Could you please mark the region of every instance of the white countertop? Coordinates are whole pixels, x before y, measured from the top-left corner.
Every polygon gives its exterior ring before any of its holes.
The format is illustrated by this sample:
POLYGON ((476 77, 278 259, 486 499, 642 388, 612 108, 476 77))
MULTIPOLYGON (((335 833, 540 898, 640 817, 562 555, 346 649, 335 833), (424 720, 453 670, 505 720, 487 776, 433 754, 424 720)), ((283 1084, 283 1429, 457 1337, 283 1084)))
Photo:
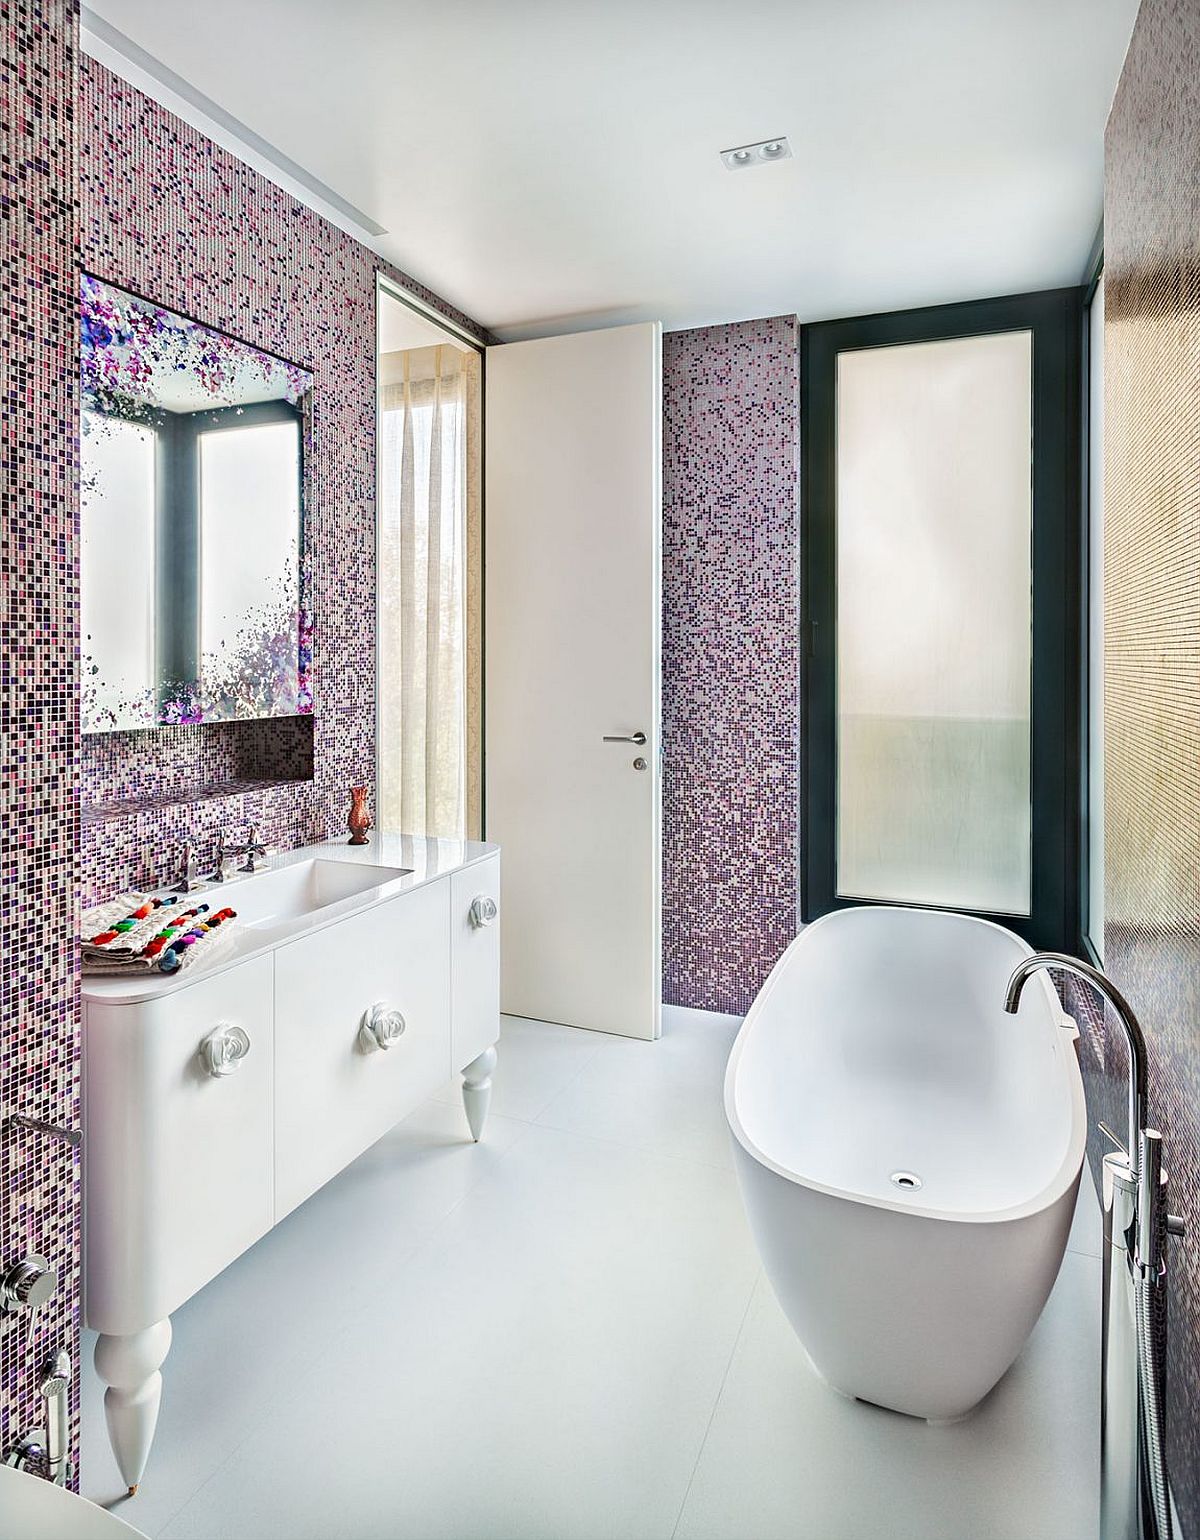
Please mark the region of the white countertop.
MULTIPOLYGON (((406 869, 403 875, 389 877, 380 884, 300 916, 293 916, 275 923, 241 927, 215 958, 186 967, 174 975, 150 972, 82 978, 83 1001, 101 1004, 123 1004, 159 998, 191 986, 296 939, 497 854, 500 847, 482 842, 427 838, 373 831, 368 846, 352 846, 342 839, 269 855, 258 866, 262 874, 314 860, 406 869)), ((186 898, 226 902, 237 909, 239 890, 245 892, 256 877, 234 871, 223 884, 198 885, 186 898)))

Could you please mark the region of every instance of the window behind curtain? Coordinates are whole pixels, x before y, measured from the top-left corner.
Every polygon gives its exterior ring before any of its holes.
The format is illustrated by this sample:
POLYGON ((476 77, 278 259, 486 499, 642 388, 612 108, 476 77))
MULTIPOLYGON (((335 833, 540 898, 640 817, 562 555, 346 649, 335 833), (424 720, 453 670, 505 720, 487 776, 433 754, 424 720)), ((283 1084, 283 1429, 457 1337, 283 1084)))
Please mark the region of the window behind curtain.
POLYGON ((468 371, 474 359, 448 345, 388 355, 381 397, 379 547, 379 819, 382 826, 421 836, 462 838, 466 832, 466 427, 468 371))

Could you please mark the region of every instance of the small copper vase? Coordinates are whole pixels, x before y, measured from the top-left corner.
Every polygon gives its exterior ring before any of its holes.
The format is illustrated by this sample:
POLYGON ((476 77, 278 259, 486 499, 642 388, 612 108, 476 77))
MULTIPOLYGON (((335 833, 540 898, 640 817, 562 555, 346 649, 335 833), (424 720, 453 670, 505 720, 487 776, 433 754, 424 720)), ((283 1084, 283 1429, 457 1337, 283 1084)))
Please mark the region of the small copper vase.
POLYGON ((372 821, 366 806, 368 790, 367 786, 351 787, 351 806, 348 818, 348 827, 352 833, 348 844, 359 846, 369 844, 368 832, 372 826, 372 821))

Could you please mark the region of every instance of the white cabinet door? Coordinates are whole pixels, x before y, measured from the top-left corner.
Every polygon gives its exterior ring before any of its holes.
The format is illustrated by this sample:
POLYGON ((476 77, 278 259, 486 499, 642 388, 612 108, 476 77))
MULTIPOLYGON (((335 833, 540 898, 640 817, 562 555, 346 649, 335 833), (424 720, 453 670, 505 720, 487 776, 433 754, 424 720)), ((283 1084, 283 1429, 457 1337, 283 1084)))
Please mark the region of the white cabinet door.
POLYGON ((269 1229, 272 1223, 272 958, 262 957, 154 1000, 128 1005, 87 1004, 84 1049, 85 1312, 88 1326, 108 1334, 132 1334, 167 1316, 269 1229), (251 1047, 232 1073, 214 1076, 200 1056, 202 1039, 223 1024, 244 1030, 251 1047))
POLYGON ((453 1006, 453 1068, 459 1071, 498 1039, 500 1022, 499 973, 500 932, 500 857, 494 857, 451 875, 452 998, 453 1006))
POLYGON ((276 1220, 284 1216, 382 1136, 394 1123, 436 1090, 450 1076, 450 881, 443 879, 276 949, 276 1220), (360 1029, 375 1006, 402 1013, 405 1031, 386 1049, 364 1047, 360 1029))
POLYGON ((489 347, 487 358, 486 508, 485 838, 504 847, 505 909, 501 998, 506 1012, 637 1037, 658 1036, 661 992, 659 700, 661 609, 661 330, 654 323, 489 347))

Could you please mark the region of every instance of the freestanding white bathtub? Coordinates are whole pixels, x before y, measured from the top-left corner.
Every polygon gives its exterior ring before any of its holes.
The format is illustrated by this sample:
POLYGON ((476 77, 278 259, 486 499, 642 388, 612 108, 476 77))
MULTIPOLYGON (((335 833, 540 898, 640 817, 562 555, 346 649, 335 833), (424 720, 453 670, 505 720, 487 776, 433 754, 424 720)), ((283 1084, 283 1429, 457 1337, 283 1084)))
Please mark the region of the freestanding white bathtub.
POLYGON ((779 961, 748 1014, 733 1047, 725 1080, 725 1103, 743 1196, 764 1267, 785 1312, 818 1372, 840 1392, 934 1422, 962 1417, 986 1395, 1017 1357, 1045 1303, 1064 1256, 1084 1154, 1087 1116, 1071 1021, 1044 973, 1029 980, 1016 1017, 1003 1013, 1007 976, 1031 948, 998 925, 964 916, 905 908, 863 907, 831 913, 805 929, 779 961))

